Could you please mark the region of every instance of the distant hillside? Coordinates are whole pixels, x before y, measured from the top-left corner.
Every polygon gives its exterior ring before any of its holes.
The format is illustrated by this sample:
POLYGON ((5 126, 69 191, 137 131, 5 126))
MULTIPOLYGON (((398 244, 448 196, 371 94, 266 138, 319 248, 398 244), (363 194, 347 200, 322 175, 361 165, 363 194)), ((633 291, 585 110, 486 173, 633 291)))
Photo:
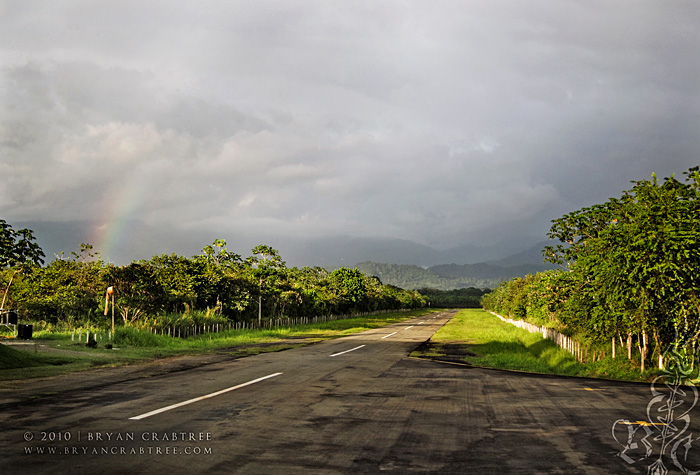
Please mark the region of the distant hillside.
POLYGON ((361 262, 379 262, 403 265, 407 264, 426 268, 431 266, 443 264, 473 264, 479 262, 501 263, 496 261, 507 256, 521 255, 519 259, 542 263, 540 251, 546 244, 538 243, 538 238, 528 237, 520 237, 497 243, 471 244, 443 250, 439 250, 407 240, 397 239, 363 238, 344 236, 333 236, 300 241, 289 237, 271 239, 265 242, 277 248, 290 266, 319 266, 327 268, 352 267, 361 262))
POLYGON ((482 288, 493 288, 501 282, 526 275, 546 270, 553 267, 542 264, 521 264, 510 266, 502 266, 489 263, 483 263, 459 265, 453 264, 433 266, 427 269, 412 265, 402 265, 370 262, 357 263, 357 268, 364 273, 379 277, 383 283, 407 289, 431 288, 441 290, 448 290, 471 287, 482 288))
POLYGON ((433 266, 428 269, 435 274, 445 278, 463 280, 484 280, 500 282, 514 278, 546 270, 548 267, 544 265, 528 264, 521 264, 510 266, 503 266, 487 263, 458 265, 454 264, 433 266))
POLYGON ((405 289, 416 289, 426 287, 442 290, 448 290, 459 287, 452 286, 451 279, 442 277, 426 269, 413 265, 407 265, 380 263, 368 261, 357 264, 356 267, 363 273, 379 277, 383 283, 393 285, 405 289))

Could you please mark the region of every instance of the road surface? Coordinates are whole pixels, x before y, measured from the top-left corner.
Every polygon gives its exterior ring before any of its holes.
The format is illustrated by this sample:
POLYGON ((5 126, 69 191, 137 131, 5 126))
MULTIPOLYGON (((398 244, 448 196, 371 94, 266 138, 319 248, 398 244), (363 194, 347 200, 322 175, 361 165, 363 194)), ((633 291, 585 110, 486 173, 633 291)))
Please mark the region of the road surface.
MULTIPOLYGON (((43 391, 36 391, 37 381, 0 385, 0 473, 242 473, 441 473, 507 474, 512 473, 645 473, 656 455, 673 447, 653 448, 651 457, 637 462, 646 449, 641 437, 659 426, 644 425, 652 396, 649 385, 544 376, 469 367, 407 357, 410 352, 451 318, 455 312, 441 312, 379 329, 295 349, 234 360, 223 360, 178 371, 157 371, 157 365, 148 373, 115 369, 43 380, 43 391), (638 447, 618 456, 630 433, 638 447), (613 426, 617 420, 616 433, 620 443, 613 438, 613 426)), ((696 420, 689 415, 690 427, 683 433, 700 435, 696 420)), ((666 467, 674 469, 671 458, 666 457, 666 467)))

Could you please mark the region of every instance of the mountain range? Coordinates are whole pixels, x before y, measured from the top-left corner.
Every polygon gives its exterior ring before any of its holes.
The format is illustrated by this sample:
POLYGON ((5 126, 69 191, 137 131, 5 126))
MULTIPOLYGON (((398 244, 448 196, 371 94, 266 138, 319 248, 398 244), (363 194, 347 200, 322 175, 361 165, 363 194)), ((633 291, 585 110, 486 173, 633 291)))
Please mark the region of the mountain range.
POLYGON ((501 266, 490 263, 484 263, 457 265, 456 264, 442 265, 426 268, 410 265, 387 264, 372 262, 363 262, 355 266, 364 273, 376 276, 385 284, 390 284, 405 289, 419 289, 428 288, 440 290, 449 290, 472 287, 479 288, 494 288, 501 282, 554 268, 554 266, 542 264, 521 264, 513 266, 501 266))
POLYGON ((339 236, 334 236, 304 240, 296 240, 290 239, 280 240, 279 247, 280 253, 292 266, 319 266, 327 268, 353 267, 359 263, 371 261, 389 264, 412 265, 425 268, 445 264, 461 265, 488 262, 501 266, 508 266, 520 264, 542 264, 543 260, 541 251, 548 242, 542 242, 541 238, 525 237, 483 245, 471 244, 440 250, 408 240, 339 236))
POLYGON ((482 288, 495 288, 500 282, 559 267, 543 262, 541 251, 549 242, 541 242, 535 246, 501 259, 470 264, 440 264, 428 267, 422 267, 415 265, 384 263, 368 261, 357 264, 357 268, 364 273, 379 277, 383 283, 406 289, 412 289, 431 288, 441 290, 448 290, 471 287, 482 288))

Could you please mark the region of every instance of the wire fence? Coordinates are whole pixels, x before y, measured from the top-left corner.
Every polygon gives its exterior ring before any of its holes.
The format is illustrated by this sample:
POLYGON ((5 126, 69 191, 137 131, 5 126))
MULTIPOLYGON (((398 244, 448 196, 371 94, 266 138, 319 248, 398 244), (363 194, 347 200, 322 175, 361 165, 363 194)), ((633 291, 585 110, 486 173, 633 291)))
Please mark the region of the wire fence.
MULTIPOLYGON (((162 326, 147 326, 136 329, 159 335, 165 335, 175 338, 187 338, 207 334, 227 331, 284 328, 300 325, 314 324, 361 317, 368 317, 377 315, 401 312, 407 312, 416 309, 387 309, 378 311, 331 315, 323 315, 310 317, 278 318, 265 319, 260 322, 258 320, 188 325, 174 324, 162 326)), ((106 338, 110 341, 113 337, 111 331, 98 329, 93 327, 85 328, 80 327, 72 330, 72 341, 77 342, 97 341, 106 338)))

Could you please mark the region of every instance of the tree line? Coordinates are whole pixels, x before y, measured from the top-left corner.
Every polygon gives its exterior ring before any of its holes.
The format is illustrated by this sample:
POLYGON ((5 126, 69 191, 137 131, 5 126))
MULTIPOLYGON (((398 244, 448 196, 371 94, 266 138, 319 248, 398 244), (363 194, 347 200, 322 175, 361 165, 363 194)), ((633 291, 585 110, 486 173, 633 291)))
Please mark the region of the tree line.
POLYGON ((378 278, 366 275, 356 269, 340 268, 331 272, 319 267, 288 268, 276 249, 266 245, 255 246, 247 258, 228 250, 224 240, 218 240, 202 249, 199 255, 188 257, 172 254, 163 254, 121 266, 105 263, 89 244, 82 244, 77 252, 61 253, 49 265, 44 265, 44 254, 35 242, 32 230, 15 231, 5 220, 0 220, 0 283, 3 294, 3 307, 18 312, 21 319, 59 324, 97 324, 105 321, 106 289, 112 286, 114 293, 114 309, 124 325, 137 325, 147 319, 154 321, 168 315, 185 315, 197 312, 233 322, 344 314, 423 307, 427 302, 419 293, 383 284, 378 278))
POLYGON ((490 289, 483 289, 472 287, 463 288, 448 290, 441 290, 430 288, 424 288, 418 289, 418 292, 426 298, 430 306, 437 308, 481 308, 481 298, 490 292, 490 289))
POLYGON ((554 220, 549 233, 550 239, 558 240, 559 244, 545 248, 545 260, 560 265, 562 270, 547 271, 505 282, 482 299, 483 306, 500 314, 551 327, 586 340, 598 342, 618 342, 638 351, 642 372, 649 359, 680 358, 693 367, 697 367, 698 340, 700 333, 700 166, 688 169, 682 182, 673 177, 659 181, 654 174, 651 180, 636 181, 631 189, 605 203, 584 208, 554 220))

